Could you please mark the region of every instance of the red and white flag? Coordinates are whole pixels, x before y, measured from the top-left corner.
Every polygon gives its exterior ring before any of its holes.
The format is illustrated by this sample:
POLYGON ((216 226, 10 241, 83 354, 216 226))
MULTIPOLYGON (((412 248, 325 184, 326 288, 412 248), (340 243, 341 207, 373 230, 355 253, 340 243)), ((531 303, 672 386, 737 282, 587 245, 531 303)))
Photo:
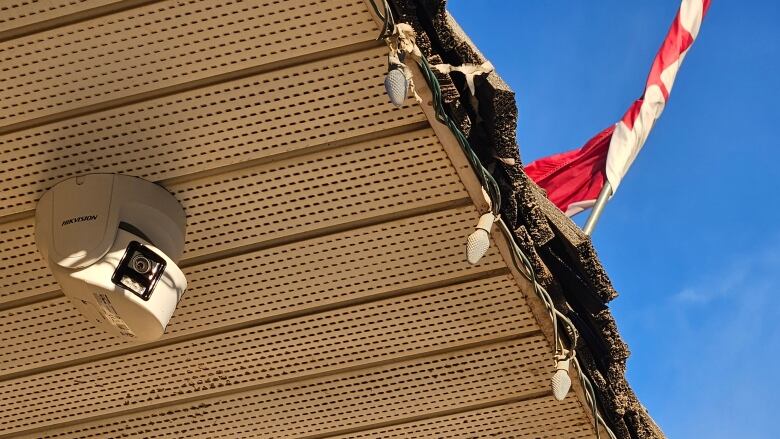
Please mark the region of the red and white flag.
POLYGON ((539 159, 525 167, 528 176, 547 191, 548 198, 570 217, 593 206, 606 180, 610 183, 613 194, 644 144, 655 121, 661 114, 668 99, 677 73, 682 62, 698 33, 703 19, 710 5, 710 0, 682 0, 680 9, 653 63, 642 97, 634 102, 619 122, 599 133, 579 149, 539 159))

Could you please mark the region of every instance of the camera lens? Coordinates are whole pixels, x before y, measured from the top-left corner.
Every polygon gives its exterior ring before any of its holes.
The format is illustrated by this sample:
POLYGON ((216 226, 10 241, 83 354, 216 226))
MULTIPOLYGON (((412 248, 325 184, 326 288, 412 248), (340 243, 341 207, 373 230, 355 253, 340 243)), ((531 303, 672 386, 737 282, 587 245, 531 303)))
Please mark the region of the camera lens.
POLYGON ((135 254, 132 258, 130 262, 130 266, 137 272, 143 274, 147 273, 152 269, 152 264, 150 260, 139 254, 135 254))

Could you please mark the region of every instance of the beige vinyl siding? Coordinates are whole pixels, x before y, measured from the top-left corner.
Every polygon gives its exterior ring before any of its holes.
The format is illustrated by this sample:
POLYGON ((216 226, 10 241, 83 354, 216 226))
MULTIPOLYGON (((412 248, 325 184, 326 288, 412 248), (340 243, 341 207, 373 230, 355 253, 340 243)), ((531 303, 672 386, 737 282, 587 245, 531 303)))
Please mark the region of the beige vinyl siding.
POLYGON ((374 39, 380 28, 364 0, 0 1, 0 281, 0 437, 353 438, 594 437, 586 409, 573 391, 563 403, 551 397, 552 350, 534 314, 538 300, 513 275, 495 245, 477 266, 465 262, 464 243, 480 215, 470 183, 463 181, 464 164, 413 98, 400 110, 390 105, 383 87, 387 49, 374 39), (41 259, 34 242, 34 204, 44 191, 63 178, 91 172, 115 172, 143 177, 166 186, 183 205, 187 214, 186 246, 180 263, 190 284, 162 340, 144 344, 118 340, 92 327, 68 302, 41 259))

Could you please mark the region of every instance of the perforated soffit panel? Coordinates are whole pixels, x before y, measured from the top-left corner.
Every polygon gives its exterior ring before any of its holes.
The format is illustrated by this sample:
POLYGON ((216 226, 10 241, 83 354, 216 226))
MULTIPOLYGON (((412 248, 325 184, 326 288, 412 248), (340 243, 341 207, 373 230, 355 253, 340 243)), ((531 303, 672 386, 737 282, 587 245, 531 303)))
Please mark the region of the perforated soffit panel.
POLYGON ((389 105, 382 86, 386 66, 385 49, 373 39, 380 29, 365 0, 208 1, 96 0, 70 1, 0 0, 0 237, 0 437, 389 437, 593 437, 592 427, 576 394, 559 403, 550 397, 551 351, 519 287, 494 246, 477 267, 464 262, 463 243, 479 216, 444 147, 421 110, 411 100, 400 110, 389 105), (38 255, 33 236, 35 202, 45 190, 64 178, 90 172, 115 172, 143 177, 164 184, 187 210, 187 240, 182 262, 190 286, 162 340, 146 345, 119 340, 95 329, 70 306, 38 255))

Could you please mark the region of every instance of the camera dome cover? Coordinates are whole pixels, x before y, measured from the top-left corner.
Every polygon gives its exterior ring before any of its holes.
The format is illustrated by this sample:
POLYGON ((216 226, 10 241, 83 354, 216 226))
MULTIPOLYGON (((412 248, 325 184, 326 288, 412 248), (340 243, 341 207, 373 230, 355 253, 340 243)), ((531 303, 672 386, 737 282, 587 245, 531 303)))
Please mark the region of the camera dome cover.
POLYGON ((89 174, 64 180, 46 192, 39 201, 36 210, 36 242, 45 259, 60 266, 73 269, 86 267, 103 257, 110 249, 121 224, 126 224, 143 234, 148 240, 177 262, 183 251, 186 220, 184 211, 174 196, 163 187, 139 178, 115 174, 89 174))

